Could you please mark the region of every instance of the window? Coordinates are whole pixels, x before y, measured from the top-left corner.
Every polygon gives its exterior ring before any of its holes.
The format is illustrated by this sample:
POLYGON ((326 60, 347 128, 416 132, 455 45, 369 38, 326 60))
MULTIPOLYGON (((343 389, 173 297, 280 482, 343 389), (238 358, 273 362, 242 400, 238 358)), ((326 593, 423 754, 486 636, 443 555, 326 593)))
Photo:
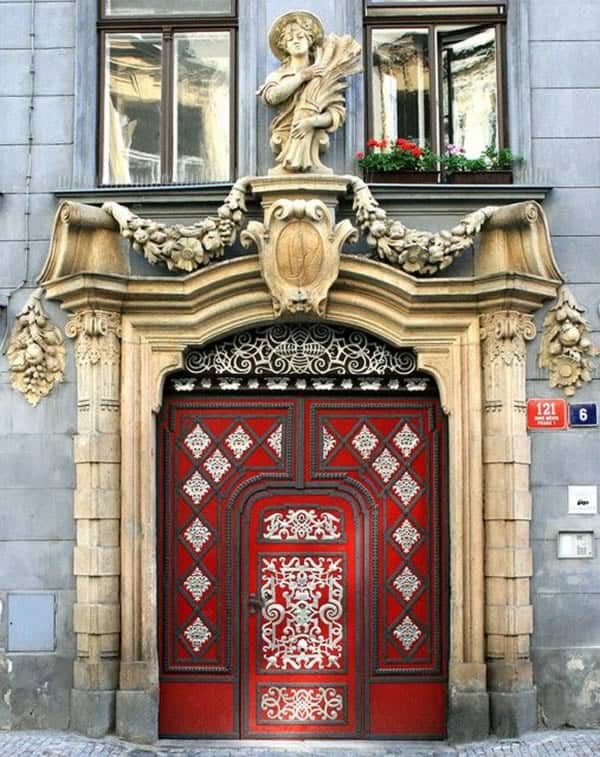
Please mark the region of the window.
POLYGON ((438 2, 427 0, 390 3, 383 0, 368 0, 366 7, 366 28, 368 59, 370 63, 368 79, 368 134, 378 139, 403 137, 442 153, 450 143, 464 148, 468 157, 478 157, 487 146, 505 147, 506 121, 503 112, 504 92, 503 63, 505 4, 497 2, 438 2))
POLYGON ((101 13, 99 26, 101 59, 100 73, 101 121, 99 144, 99 177, 102 184, 204 183, 229 180, 233 175, 234 131, 232 125, 234 106, 233 68, 236 22, 234 0, 101 0, 101 13))

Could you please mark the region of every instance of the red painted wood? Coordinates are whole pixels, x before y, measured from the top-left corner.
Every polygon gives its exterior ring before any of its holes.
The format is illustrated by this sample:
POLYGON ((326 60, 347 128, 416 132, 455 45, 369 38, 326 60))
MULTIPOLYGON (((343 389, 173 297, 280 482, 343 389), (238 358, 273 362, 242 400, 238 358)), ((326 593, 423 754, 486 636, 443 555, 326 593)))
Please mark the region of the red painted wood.
POLYGON ((439 403, 433 399, 273 396, 265 397, 179 397, 166 400, 159 424, 159 589, 160 725, 162 735, 275 737, 444 736, 447 662, 444 484, 445 435, 439 403), (262 610, 254 615, 249 601, 253 593, 264 601, 262 610))

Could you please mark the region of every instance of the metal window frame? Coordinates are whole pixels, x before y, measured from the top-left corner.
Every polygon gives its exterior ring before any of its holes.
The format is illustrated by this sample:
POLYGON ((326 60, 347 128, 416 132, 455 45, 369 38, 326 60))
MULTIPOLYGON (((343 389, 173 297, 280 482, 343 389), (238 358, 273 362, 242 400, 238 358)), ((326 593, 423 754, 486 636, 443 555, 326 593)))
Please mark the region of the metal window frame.
MULTIPOLYGON (((363 28, 363 42, 365 53, 365 105, 364 124, 367 137, 373 136, 373 109, 374 99, 372 89, 371 64, 372 58, 372 31, 379 29, 423 28, 428 30, 430 49, 430 127, 431 141, 430 148, 435 152, 439 152, 441 148, 443 111, 442 106, 442 92, 441 59, 438 32, 439 27, 449 23, 475 27, 495 27, 497 61, 496 66, 498 142, 498 148, 508 147, 508 124, 506 82, 506 18, 504 14, 493 17, 476 15, 440 15, 425 17, 416 15, 388 16, 367 16, 368 0, 365 0, 365 12, 363 28)), ((482 3, 469 2, 455 5, 480 5, 482 3)), ((436 3, 436 7, 448 6, 448 3, 436 3)), ((418 5, 412 2, 410 7, 418 5)))
POLYGON ((174 104, 172 100, 174 85, 174 64, 173 39, 176 34, 212 31, 224 31, 230 34, 229 64, 230 68, 230 94, 229 132, 230 140, 229 181, 235 176, 237 148, 237 126, 238 78, 237 74, 238 30, 237 0, 232 0, 232 13, 206 16, 107 16, 105 12, 106 0, 98 0, 98 71, 97 104, 98 122, 96 148, 96 186, 118 186, 102 180, 105 155, 105 89, 107 85, 105 73, 106 59, 106 35, 112 33, 156 33, 162 36, 162 65, 160 131, 160 185, 170 185, 179 184, 174 179, 173 130, 174 116, 174 104))

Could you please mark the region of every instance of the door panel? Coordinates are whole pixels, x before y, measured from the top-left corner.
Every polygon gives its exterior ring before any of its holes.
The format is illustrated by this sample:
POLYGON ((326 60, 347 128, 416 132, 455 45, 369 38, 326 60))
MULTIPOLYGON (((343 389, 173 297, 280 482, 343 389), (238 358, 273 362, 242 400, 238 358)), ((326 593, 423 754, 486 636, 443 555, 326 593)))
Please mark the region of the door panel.
POLYGON ((438 400, 427 398, 415 401, 400 398, 279 396, 233 398, 220 395, 166 399, 159 426, 159 559, 160 729, 163 736, 302 737, 429 737, 444 736, 447 662, 444 491, 444 426, 438 400))
POLYGON ((242 684, 247 696, 244 736, 278 734, 283 728, 288 736, 353 735, 357 733, 358 619, 359 556, 357 552, 357 515, 348 501, 336 494, 306 490, 300 494, 291 491, 261 496, 252 509, 246 542, 248 546, 247 592, 242 627, 248 628, 247 674, 242 684))

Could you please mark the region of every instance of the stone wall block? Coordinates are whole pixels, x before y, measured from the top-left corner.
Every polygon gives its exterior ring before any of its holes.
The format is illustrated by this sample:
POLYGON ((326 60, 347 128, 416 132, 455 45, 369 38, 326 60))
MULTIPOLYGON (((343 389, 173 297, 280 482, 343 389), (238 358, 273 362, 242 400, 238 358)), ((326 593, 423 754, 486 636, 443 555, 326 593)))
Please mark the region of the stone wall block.
POLYGON ((485 497, 485 519, 505 521, 512 519, 529 521, 532 516, 532 493, 528 490, 516 490, 508 487, 499 490, 487 489, 485 497))
POLYGON ((74 457, 75 463, 86 463, 90 462, 99 463, 120 463, 120 438, 118 434, 108 433, 92 433, 90 434, 78 434, 74 439, 74 457))
POLYGON ((531 461, 530 439, 525 435, 509 435, 499 434, 492 436, 486 435, 484 439, 483 452, 484 463, 521 463, 529 465, 531 461))
POLYGON ((110 490, 94 488, 95 489, 83 489, 79 488, 74 492, 73 510, 75 519, 118 519, 120 516, 120 489, 114 489, 110 490))
POLYGON ((80 575, 97 576, 106 576, 111 575, 116 576, 120 574, 120 549, 115 547, 98 547, 76 546, 74 549, 74 572, 76 576, 80 575))
POLYGON ((83 575, 76 578, 77 596, 80 602, 87 603, 111 604, 118 601, 120 582, 119 576, 92 577, 87 575, 83 575))
POLYGON ((486 626, 490 634, 499 634, 503 635, 516 636, 520 634, 530 634, 533 630, 533 609, 530 605, 522 606, 498 606, 488 605, 486 609, 486 626))
POLYGON ((120 608, 118 604, 109 605, 105 604, 83 604, 77 603, 74 607, 74 629, 76 633, 99 634, 112 634, 117 633, 120 629, 120 608))
POLYGON ((112 690, 116 689, 118 682, 118 674, 119 664, 117 660, 103 660, 95 662, 84 660, 76 660, 74 664, 74 686, 76 689, 91 690, 112 690))
POLYGON ((79 546, 86 546, 90 547, 99 546, 103 548, 112 547, 118 547, 119 543, 120 529, 120 521, 117 519, 103 519, 95 520, 81 519, 77 521, 77 542, 79 546))
POLYGON ((485 566, 486 576, 512 578, 532 577, 532 556, 531 549, 527 548, 508 548, 490 548, 486 550, 486 555, 485 566))

